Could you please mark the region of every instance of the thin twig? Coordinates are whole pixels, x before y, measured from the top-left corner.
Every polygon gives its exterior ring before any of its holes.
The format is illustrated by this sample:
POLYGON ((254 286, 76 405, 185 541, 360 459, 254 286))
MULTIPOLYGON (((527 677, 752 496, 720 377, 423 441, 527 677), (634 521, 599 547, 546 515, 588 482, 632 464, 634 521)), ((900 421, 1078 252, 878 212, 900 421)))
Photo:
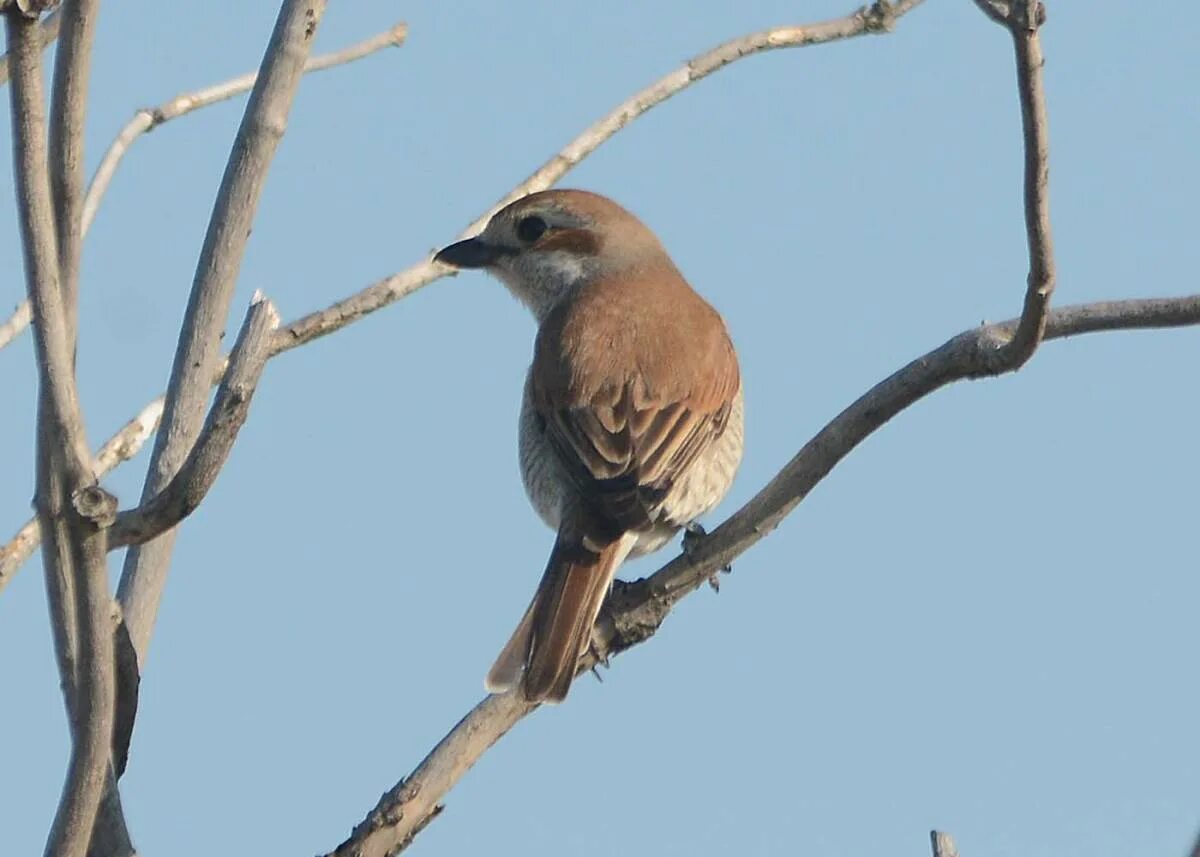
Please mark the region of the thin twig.
MULTIPOLYGON (((1030 266, 1021 320, 1010 342, 998 352, 997 359, 1005 369, 1016 369, 1032 356, 1041 340, 1051 297, 1056 280, 1048 194, 1049 182, 1049 131, 1042 75, 1043 58, 1038 32, 1045 15, 1040 0, 1014 0, 1005 22, 1014 42, 1024 144, 1024 213, 1030 266)), ((986 3, 980 8, 991 8, 986 3)))
POLYGON ((931 845, 933 857, 959 857, 959 853, 956 845, 950 834, 940 831, 934 830, 930 832, 931 845))
MULTIPOLYGON (((164 399, 162 395, 154 400, 107 441, 97 453, 94 464, 96 474, 98 478, 108 474, 120 464, 134 457, 157 429, 163 411, 164 399)), ((0 592, 11 581, 16 572, 32 554, 39 544, 40 530, 37 518, 33 517, 25 523, 9 542, 0 548, 0 592)))
POLYGON ((230 453, 239 431, 248 414, 251 400, 268 357, 271 334, 279 324, 279 313, 270 301, 257 295, 248 311, 204 427, 180 470, 162 491, 137 508, 119 514, 109 534, 109 550, 132 544, 141 544, 172 528, 197 508, 213 484, 230 453))
MULTIPOLYGON (((258 76, 256 71, 208 87, 179 95, 155 107, 139 109, 110 144, 90 182, 83 204, 82 231, 86 236, 119 165, 137 139, 165 122, 187 115, 202 108, 233 98, 250 90, 258 76)), ((310 59, 304 66, 305 73, 316 72, 356 61, 386 48, 403 45, 409 29, 405 23, 399 22, 387 29, 351 46, 310 59)), ((10 318, 0 324, 0 350, 9 344, 29 323, 28 301, 22 301, 10 318)))
POLYGON ((10 49, 13 141, 19 219, 39 376, 38 487, 36 503, 43 530, 56 534, 47 543, 44 556, 51 599, 62 598, 63 602, 51 605, 51 622, 68 623, 67 615, 74 611, 74 663, 60 658, 71 717, 72 746, 67 775, 45 851, 52 857, 84 857, 108 775, 115 700, 112 602, 108 593, 104 526, 116 502, 95 485, 73 371, 73 341, 70 334, 69 313, 60 287, 58 255, 48 161, 38 24, 11 8, 5 15, 10 49), (69 580, 71 591, 55 591, 55 580, 69 580))
MULTIPOLYGON (((62 19, 60 13, 56 10, 42 19, 39 29, 39 35, 41 46, 43 50, 55 41, 59 36, 62 19)), ((9 81, 9 58, 7 54, 0 57, 0 87, 9 81)))
MULTIPOLYGON (((813 437, 770 483, 721 525, 649 577, 630 583, 618 581, 603 611, 595 650, 579 662, 581 672, 652 637, 675 605, 777 527, 830 471, 869 435, 907 407, 953 381, 999 374, 992 365, 993 350, 1010 339, 1020 320, 1013 320, 968 330, 912 362, 872 388, 813 437)), ((531 708, 520 703, 515 693, 487 697, 460 721, 408 777, 389 790, 352 835, 332 855, 371 857, 395 854, 428 822, 430 813, 440 812, 440 803, 451 786, 531 708)), ((1052 311, 1046 329, 1047 340, 1100 331, 1200 325, 1200 294, 1184 298, 1136 300, 1079 305, 1052 311)))
MULTIPOLYGON (((891 30, 897 20, 923 1, 906 0, 893 4, 878 2, 841 18, 809 25, 776 27, 730 40, 700 55, 631 96, 576 137, 461 231, 460 237, 478 232, 495 212, 514 199, 550 187, 615 134, 655 106, 732 63, 774 49, 803 47, 891 30)), ((451 273, 451 269, 428 260, 382 280, 322 310, 314 312, 284 326, 277 335, 276 353, 302 345, 335 331, 451 273)))
MULTIPOLYGON (((158 433, 141 499, 143 503, 163 490, 180 468, 202 427, 211 380, 221 359, 220 340, 227 318, 230 302, 259 199, 274 152, 286 128, 289 110, 327 0, 284 0, 231 153, 209 223, 196 272, 167 391, 162 431, 158 433)), ((149 543, 133 546, 127 554, 117 594, 140 662, 143 666, 174 543, 174 531, 168 531, 149 543)))
POLYGON ((0 348, 5 347, 22 331, 29 326, 31 318, 30 304, 26 298, 19 304, 10 317, 0 324, 0 348))

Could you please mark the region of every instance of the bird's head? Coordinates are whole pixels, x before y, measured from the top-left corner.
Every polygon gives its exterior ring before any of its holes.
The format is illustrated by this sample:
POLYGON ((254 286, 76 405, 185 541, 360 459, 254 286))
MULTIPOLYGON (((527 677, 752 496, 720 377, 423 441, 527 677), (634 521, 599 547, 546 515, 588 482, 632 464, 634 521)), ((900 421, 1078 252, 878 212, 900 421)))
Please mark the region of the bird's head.
POLYGON ((496 213, 479 235, 447 246, 435 255, 435 261, 458 268, 485 268, 499 278, 540 319, 579 288, 602 277, 619 276, 671 263, 654 233, 629 212, 606 197, 580 190, 551 190, 532 194, 514 201, 496 213))

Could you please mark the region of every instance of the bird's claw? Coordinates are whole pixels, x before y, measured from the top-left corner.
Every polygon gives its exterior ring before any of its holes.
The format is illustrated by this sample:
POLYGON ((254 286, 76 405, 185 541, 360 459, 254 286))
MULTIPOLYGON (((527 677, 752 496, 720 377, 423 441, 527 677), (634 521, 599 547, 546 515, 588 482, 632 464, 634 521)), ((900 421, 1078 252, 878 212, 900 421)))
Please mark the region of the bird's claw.
POLYGON ((692 556, 704 538, 707 534, 706 529, 699 523, 694 520, 684 525, 681 544, 682 549, 685 554, 692 556))
MULTIPOLYGON (((691 558, 702 541, 708 535, 706 530, 699 522, 692 521, 683 526, 682 547, 683 552, 691 558)), ((727 564, 707 579, 708 583, 715 593, 720 591, 719 573, 729 574, 732 570, 732 564, 727 564)))
POLYGON ((590 671, 597 681, 603 683, 603 678, 598 669, 602 665, 607 670, 610 666, 610 660, 607 652, 603 652, 594 639, 589 641, 588 647, 590 656, 596 661, 590 668, 590 671))

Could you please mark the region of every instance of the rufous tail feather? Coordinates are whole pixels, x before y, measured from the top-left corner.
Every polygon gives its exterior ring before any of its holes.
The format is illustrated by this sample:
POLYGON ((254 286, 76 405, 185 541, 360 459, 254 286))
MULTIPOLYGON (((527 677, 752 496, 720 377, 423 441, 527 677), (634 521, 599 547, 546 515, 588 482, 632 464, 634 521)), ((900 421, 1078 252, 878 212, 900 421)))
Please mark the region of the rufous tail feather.
POLYGON ((596 550, 584 547, 579 539, 568 539, 560 533, 535 596, 521 621, 489 672, 485 685, 490 692, 509 690, 520 681, 524 697, 531 702, 561 702, 566 696, 577 669, 578 660, 590 641, 592 627, 610 587, 615 571, 628 553, 633 537, 627 535, 596 550))

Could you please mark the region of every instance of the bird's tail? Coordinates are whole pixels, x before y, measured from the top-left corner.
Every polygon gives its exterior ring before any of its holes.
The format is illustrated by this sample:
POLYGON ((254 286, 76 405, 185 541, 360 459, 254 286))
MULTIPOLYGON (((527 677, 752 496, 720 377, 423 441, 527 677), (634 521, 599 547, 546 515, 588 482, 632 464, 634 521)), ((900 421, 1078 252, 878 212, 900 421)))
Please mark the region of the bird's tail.
POLYGON ((591 631, 618 567, 630 551, 635 537, 629 533, 597 550, 584 547, 580 540, 566 537, 560 533, 534 597, 517 628, 489 671, 485 685, 490 692, 507 691, 521 681, 524 697, 531 702, 560 702, 565 698, 576 671, 578 659, 590 641, 591 631))

